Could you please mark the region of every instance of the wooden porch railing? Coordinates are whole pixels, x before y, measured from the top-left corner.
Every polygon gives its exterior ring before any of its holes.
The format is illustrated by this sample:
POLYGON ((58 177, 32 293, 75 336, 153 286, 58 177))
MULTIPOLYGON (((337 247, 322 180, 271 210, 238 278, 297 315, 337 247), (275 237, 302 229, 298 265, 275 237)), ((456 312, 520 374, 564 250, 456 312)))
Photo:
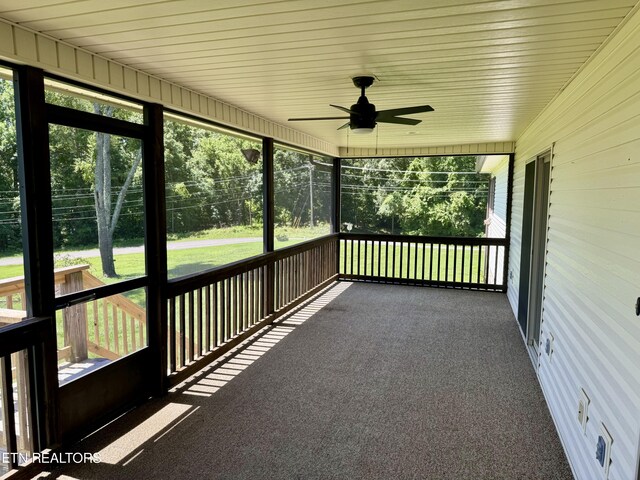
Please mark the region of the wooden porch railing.
MULTIPOLYGON (((30 394, 28 372, 28 355, 26 350, 19 350, 0 358, 0 397, 2 401, 0 408, 2 423, 0 445, 0 452, 5 451, 17 453, 33 453, 30 411, 30 394)), ((2 462, 0 462, 0 475, 7 472, 2 472, 2 462)))
POLYGON ((0 463, 0 475, 18 467, 35 452, 41 450, 41 443, 36 424, 42 404, 42 392, 36 388, 34 376, 31 374, 37 353, 42 346, 49 322, 47 318, 31 318, 8 326, 3 329, 0 345, 0 418, 1 422, 0 435, 0 451, 8 454, 6 460, 0 463))
POLYGON ((360 234, 340 233, 340 278, 351 280, 390 283, 397 283, 501 291, 506 291, 504 268, 508 244, 507 239, 493 238, 409 236, 401 235, 360 234))
POLYGON ((337 278, 336 262, 338 235, 329 235, 314 240, 237 262, 201 273, 169 282, 168 295, 168 368, 171 384, 175 384, 227 351, 337 278))
MULTIPOLYGON (((93 300, 86 304, 87 312, 87 325, 89 329, 86 336, 89 351, 97 356, 114 360, 146 346, 146 310, 122 294, 118 294, 105 298, 93 300)), ((83 288, 94 288, 103 285, 101 281, 84 269, 82 275, 83 288)), ((74 306, 65 309, 66 312, 79 306, 74 306)))
MULTIPOLYGON (((119 294, 64 308, 57 316, 58 332, 62 333, 64 340, 58 351, 58 360, 75 363, 87 359, 90 355, 115 360, 146 345, 146 314, 144 309, 123 295, 119 294)), ((25 300, 24 277, 16 277, 0 281, 0 326, 19 322, 27 316, 24 310, 25 300)), ((54 274, 56 293, 62 295, 105 285, 88 271, 90 265, 79 265, 55 269, 54 274)))

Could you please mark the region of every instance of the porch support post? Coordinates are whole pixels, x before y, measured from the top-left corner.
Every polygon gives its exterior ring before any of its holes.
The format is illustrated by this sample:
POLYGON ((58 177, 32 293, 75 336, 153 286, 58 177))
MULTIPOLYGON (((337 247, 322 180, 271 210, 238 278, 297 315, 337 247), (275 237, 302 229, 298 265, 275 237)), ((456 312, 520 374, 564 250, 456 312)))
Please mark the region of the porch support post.
POLYGON ((148 278, 147 307, 148 340, 152 358, 153 371, 151 372, 150 387, 153 394, 160 395, 166 391, 167 361, 167 300, 166 296, 167 280, 166 219, 165 176, 163 136, 163 107, 158 104, 149 104, 144 107, 144 119, 146 130, 143 146, 143 180, 145 223, 145 235, 146 269, 148 278))
MULTIPOLYGON (((275 248, 274 231, 274 223, 275 219, 274 210, 275 195, 274 190, 274 142, 272 138, 263 138, 263 249, 264 253, 273 252, 275 248)), ((266 311, 265 316, 272 314, 275 309, 275 269, 273 264, 268 264, 265 269, 264 290, 266 311)))
POLYGON ((35 396, 32 400, 32 423, 34 450, 38 451, 59 441, 58 411, 57 344, 55 322, 55 308, 51 186, 48 125, 46 114, 43 70, 28 66, 16 67, 15 96, 20 198, 22 211, 22 230, 25 283, 25 309, 28 317, 47 317, 49 321, 41 346, 30 349, 29 373, 31 386, 35 388, 35 396))
POLYGON ((340 222, 341 206, 340 202, 341 182, 341 158, 334 158, 333 163, 331 187, 331 233, 340 233, 340 222))
POLYGON ((263 141, 263 241, 263 251, 266 253, 274 251, 274 172, 274 143, 272 138, 264 138, 263 141))
MULTIPOLYGON (((341 215, 341 158, 334 158, 333 162, 331 186, 331 233, 336 234, 340 233, 341 215)), ((336 248, 335 271, 339 274, 340 258, 340 239, 337 240, 336 248)))
POLYGON ((515 153, 509 153, 508 175, 507 198, 506 227, 505 236, 506 241, 503 265, 503 292, 507 293, 508 285, 509 261, 510 243, 511 237, 510 237, 512 217, 513 186, 514 169, 515 159, 515 153))

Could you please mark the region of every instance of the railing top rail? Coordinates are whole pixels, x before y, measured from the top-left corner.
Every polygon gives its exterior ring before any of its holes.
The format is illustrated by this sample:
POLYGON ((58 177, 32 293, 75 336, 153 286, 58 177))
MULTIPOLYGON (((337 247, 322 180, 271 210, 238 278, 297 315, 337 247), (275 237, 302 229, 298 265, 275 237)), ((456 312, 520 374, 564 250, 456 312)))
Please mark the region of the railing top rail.
POLYGON ((168 285, 168 294, 170 297, 182 294, 187 292, 248 271, 271 264, 276 261, 309 250, 337 239, 339 234, 330 234, 321 237, 277 250, 273 252, 265 253, 252 257, 183 277, 177 279, 169 280, 168 285))
POLYGON ((351 233, 341 232, 339 235, 341 239, 376 241, 423 243, 462 245, 493 245, 502 246, 507 245, 508 241, 504 238, 470 237, 431 236, 411 235, 372 234, 366 233, 351 233))
POLYGON ((37 317, 23 320, 21 322, 9 325, 0 329, 0 357, 8 355, 19 351, 42 342, 47 332, 51 327, 51 319, 47 317, 37 317))
MULTIPOLYGON (((0 280, 0 295, 10 295, 24 290, 24 276, 18 276, 0 280)), ((83 271, 90 268, 90 264, 84 264, 80 265, 76 265, 54 269, 54 280, 56 284, 62 283, 67 275, 83 271)))
POLYGON ((82 271, 86 270, 90 268, 90 264, 82 264, 78 265, 74 265, 66 267, 57 268, 54 270, 54 274, 59 275, 65 275, 82 271))
POLYGON ((18 277, 13 277, 0 280, 0 295, 10 295, 24 290, 24 276, 20 276, 18 277))
MULTIPOLYGON (((125 311, 141 322, 146 320, 146 310, 122 294, 116 294, 116 295, 109 297, 110 303, 125 311)), ((88 288, 97 288, 105 285, 102 281, 87 271, 83 271, 83 278, 84 286, 88 288)))

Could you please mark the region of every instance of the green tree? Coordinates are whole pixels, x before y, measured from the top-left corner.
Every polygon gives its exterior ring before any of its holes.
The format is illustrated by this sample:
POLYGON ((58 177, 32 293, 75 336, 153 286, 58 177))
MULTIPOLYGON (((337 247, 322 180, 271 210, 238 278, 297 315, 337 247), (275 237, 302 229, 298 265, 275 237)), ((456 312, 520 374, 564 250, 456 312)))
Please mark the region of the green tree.
MULTIPOLYGON (((98 243, 101 259, 103 274, 109 277, 117 276, 113 255, 114 238, 142 237, 143 232, 141 201, 141 177, 140 173, 141 151, 139 140, 117 137, 102 133, 56 125, 51 125, 49 134, 51 164, 54 241, 57 248, 79 246, 98 243), (137 199, 127 202, 127 196, 133 186, 140 194, 137 199)), ((109 105, 94 103, 87 100, 52 91, 47 91, 47 102, 63 106, 130 121, 138 114, 109 105)))
POLYGON ((19 189, 17 163, 16 133, 13 85, 11 81, 0 78, 0 251, 7 251, 12 252, 21 250, 19 189))
POLYGON ((404 208, 403 195, 399 192, 392 192, 384 198, 378 210, 378 214, 391 219, 391 233, 395 234, 395 220, 401 216, 404 208))
MULTIPOLYGON (((99 249, 100 253, 103 274, 107 277, 117 277, 113 252, 114 244, 114 235, 122 209, 125 198, 141 162, 142 153, 139 147, 135 152, 126 147, 126 142, 120 142, 120 156, 132 157, 129 162, 131 165, 124 181, 117 192, 115 203, 112 199, 112 182, 113 178, 112 159, 112 152, 119 147, 112 145, 112 136, 105 133, 95 132, 95 155, 93 185, 99 249)), ((113 117, 114 108, 108 105, 104 106, 94 103, 94 113, 109 117, 113 117)))
POLYGON ((189 192, 199 200, 190 213, 198 216, 198 226, 222 227, 250 223, 256 214, 255 204, 260 204, 262 179, 260 163, 250 164, 242 153, 242 149, 255 147, 255 143, 235 137, 214 132, 208 132, 199 142, 191 157, 186 158, 184 166, 191 176, 189 192))
POLYGON ((488 176, 475 173, 475 156, 460 157, 396 158, 344 160, 342 183, 342 220, 355 224, 355 231, 387 232, 422 235, 453 236, 477 236, 483 233, 488 181, 488 176))

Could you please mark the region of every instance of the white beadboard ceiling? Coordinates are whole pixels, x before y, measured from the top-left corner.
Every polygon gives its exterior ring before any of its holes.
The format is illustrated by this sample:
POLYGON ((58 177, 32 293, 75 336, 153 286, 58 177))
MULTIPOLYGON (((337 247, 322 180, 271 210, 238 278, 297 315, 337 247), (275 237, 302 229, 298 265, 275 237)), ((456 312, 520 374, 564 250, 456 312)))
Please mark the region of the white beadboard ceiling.
POLYGON ((417 127, 379 124, 377 134, 359 136, 336 130, 344 121, 301 122, 291 126, 339 146, 370 147, 411 147, 514 140, 596 51, 637 3, 633 0, 522 0, 494 1, 448 0, 214 0, 78 0, 74 1, 0 0, 0 17, 23 26, 218 99, 285 125, 289 117, 340 116, 328 103, 349 107, 360 95, 349 78, 368 73, 379 79, 366 93, 379 110, 429 103, 436 111, 414 116, 423 120, 417 127))

